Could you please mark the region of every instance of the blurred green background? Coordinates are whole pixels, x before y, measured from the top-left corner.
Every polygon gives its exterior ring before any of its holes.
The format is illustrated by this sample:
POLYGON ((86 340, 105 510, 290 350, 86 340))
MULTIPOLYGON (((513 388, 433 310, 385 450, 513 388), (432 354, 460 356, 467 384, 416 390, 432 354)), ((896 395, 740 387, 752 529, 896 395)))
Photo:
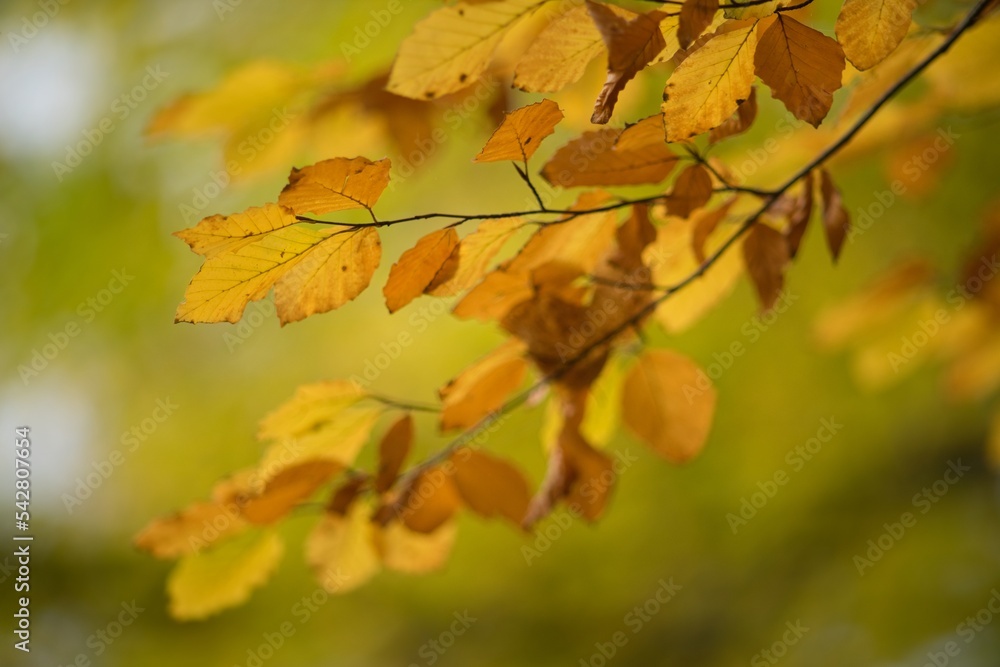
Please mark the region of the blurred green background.
MULTIPOLYGON (((170 233, 191 225, 182 212, 223 163, 220 139, 149 142, 141 133, 155 112, 185 92, 208 90, 240 65, 261 58, 310 66, 342 58, 342 49, 385 3, 221 1, 57 3, 6 1, 0 11, 0 320, 3 324, 0 423, 4 439, 5 498, 12 498, 13 427, 32 428, 32 652, 23 656, 7 631, 0 664, 68 665, 81 658, 95 665, 248 665, 268 635, 290 620, 296 631, 264 664, 315 665, 845 665, 922 666, 954 640, 959 655, 936 657, 956 666, 995 665, 1000 654, 999 625, 988 610, 968 644, 957 626, 986 607, 1000 581, 997 485, 983 458, 991 405, 950 402, 933 365, 881 393, 864 392, 851 376, 847 355, 821 352, 812 337, 815 315, 900 258, 922 253, 953 273, 994 193, 996 121, 989 112, 947 117, 961 138, 934 183, 894 205, 831 266, 818 229, 811 230, 788 284, 799 300, 754 341, 745 332, 757 308, 747 283, 689 332, 672 338, 653 328, 650 343, 673 346, 707 366, 735 340, 748 349, 717 380, 720 398, 713 434, 702 456, 683 468, 670 467, 622 432, 608 447, 640 457, 622 476, 608 514, 598 525, 544 523, 551 544, 465 514, 448 568, 424 578, 384 573, 360 590, 327 600, 304 620, 295 605, 317 592, 299 547, 311 521, 293 520, 281 569, 246 605, 199 623, 178 623, 167 617, 164 581, 171 565, 134 551, 129 540, 148 520, 206 496, 214 479, 257 461, 256 422, 303 383, 358 375, 429 301, 427 296, 390 318, 375 287, 341 310, 282 328, 269 316, 239 345, 226 344, 236 325, 174 325, 173 312, 200 260, 170 233), (861 576, 854 562, 907 510, 917 515, 914 524, 861 576), (780 470, 789 479, 735 535, 727 518, 780 470), (52 165, 107 117, 114 127, 72 172, 58 175, 52 165), (958 460, 971 469, 923 515, 912 499, 958 460), (125 458, 81 505, 67 509, 64 499, 117 448, 125 458), (23 378, 18 369, 70 324, 80 329, 37 375, 23 378), (168 74, 123 118, 111 106, 145 77, 150 66, 168 74), (802 466, 785 457, 817 434, 825 418, 844 426, 802 466), (177 406, 129 452, 121 439, 131 428, 148 426, 160 400, 177 406), (98 638, 132 601, 144 611, 111 644, 98 638), (428 642, 447 644, 455 613, 477 619, 441 653, 428 642), (10 40, 47 6, 52 14, 25 44, 10 40), (663 580, 682 586, 668 604, 651 604, 663 580), (620 630, 628 640, 610 659, 601 654, 620 630), (117 273, 132 277, 119 293, 104 292, 117 273), (541 551, 527 564, 523 546, 541 551)), ((479 116, 460 127, 426 167, 378 204, 384 217, 433 210, 501 210, 520 207, 526 194, 513 171, 468 165, 494 124, 479 116)), ((502 339, 494 328, 440 317, 379 378, 376 386, 386 394, 429 402, 436 387, 502 339)), ((290 166, 320 159, 306 141, 284 165, 232 182, 202 212, 227 213, 275 199, 290 166)), ((358 82, 384 69, 413 22, 441 3, 409 1, 354 59, 344 79, 358 82)), ((486 446, 521 460, 537 483, 545 463, 538 441, 541 409, 519 411, 486 446)), ((833 168, 850 211, 869 204, 888 181, 884 159, 897 145, 833 168)), ((381 285, 393 260, 432 226, 383 233, 385 256, 373 285, 381 285)), ((738 157, 766 136, 779 110, 765 93, 757 131, 726 150, 738 157)), ((634 119, 656 111, 658 85, 636 82, 626 104, 634 119)), ((584 117, 602 73, 597 62, 591 76, 560 99, 584 117)), ((0 553, 6 629, 14 606, 11 546, 0 553)), ((427 452, 444 441, 426 436, 419 445, 427 452)), ((547 147, 572 136, 573 120, 547 147)), ((508 108, 537 98, 517 93, 508 108)))

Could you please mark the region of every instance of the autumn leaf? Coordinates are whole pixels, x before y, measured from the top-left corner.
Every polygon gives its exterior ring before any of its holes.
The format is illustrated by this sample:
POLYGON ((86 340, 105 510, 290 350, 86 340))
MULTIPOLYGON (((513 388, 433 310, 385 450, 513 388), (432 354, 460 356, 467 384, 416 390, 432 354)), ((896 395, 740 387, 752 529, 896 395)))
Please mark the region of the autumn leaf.
POLYGON ((753 56, 757 46, 756 21, 749 20, 731 21, 724 24, 700 47, 683 60, 667 81, 662 108, 667 140, 671 142, 683 141, 722 125, 750 95, 754 71, 753 56))
POLYGON ((282 324, 300 320, 309 315, 338 308, 354 298, 366 288, 380 260, 381 248, 377 233, 373 228, 325 228, 299 223, 288 208, 271 204, 264 207, 222 218, 208 218, 193 229, 178 234, 197 251, 206 253, 206 260, 185 291, 185 300, 178 307, 175 320, 179 322, 238 322, 249 302, 261 299, 274 287, 277 313, 282 324))
POLYGON ((527 369, 523 346, 509 341, 464 370, 439 391, 443 403, 440 424, 442 431, 470 428, 502 405, 507 396, 521 384, 527 369))
POLYGON ((735 113, 720 125, 712 129, 709 134, 709 143, 717 143, 723 139, 741 134, 750 128, 756 117, 757 113, 756 88, 752 87, 748 98, 739 104, 735 113))
POLYGON ((398 262, 393 265, 383 292, 389 312, 395 312, 420 295, 426 290, 459 243, 458 235, 454 228, 445 228, 431 233, 421 238, 414 247, 402 254, 398 262))
POLYGON ((823 202, 822 207, 823 221, 827 244, 834 261, 838 259, 844 242, 850 229, 850 218, 843 204, 842 197, 839 190, 826 170, 820 170, 820 188, 823 202))
POLYGON ((279 537, 273 531, 233 540, 212 550, 183 557, 177 564, 168 579, 167 587, 170 615, 179 620, 195 620, 202 619, 227 608, 239 605, 246 601, 253 590, 261 586, 271 575, 281 558, 284 548, 279 537))
POLYGON ((450 459, 454 465, 453 475, 456 487, 464 502, 471 510, 486 518, 502 517, 510 521, 515 525, 520 525, 525 516, 531 496, 528 483, 523 473, 515 466, 505 460, 467 447, 456 450, 450 459))
POLYGON ((330 212, 362 208, 370 211, 389 183, 391 165, 387 158, 374 162, 362 157, 352 158, 334 158, 291 171, 288 182, 279 196, 278 203, 298 214, 312 213, 319 215, 330 212))
POLYGON ((378 469, 374 484, 375 490, 380 493, 388 491, 394 484, 404 461, 409 452, 412 445, 414 434, 413 417, 408 413, 398 419, 388 430, 379 443, 378 469))
POLYGON ((366 502, 354 502, 345 515, 327 512, 311 531, 306 541, 306 559, 316 578, 328 592, 338 594, 350 591, 365 583, 380 570, 379 556, 376 550, 375 539, 376 528, 370 520, 371 508, 366 502))
MULTIPOLYGON (((814 182, 813 172, 809 172, 803 179, 802 193, 791 198, 791 209, 788 215, 789 226, 785 234, 787 238, 790 258, 794 259, 797 254, 801 241, 812 215, 814 182)), ((787 192, 783 197, 788 198, 787 192)))
POLYGON ((666 202, 668 214, 684 218, 690 216, 694 211, 701 208, 707 204, 713 193, 713 183, 709 171, 703 166, 699 164, 694 164, 682 171, 677 178, 666 202))
POLYGON ((716 402, 716 392, 706 374, 690 359, 670 350, 651 350, 642 354, 625 379, 622 397, 622 415, 624 423, 645 443, 661 456, 674 463, 684 463, 698 454, 706 442, 712 423, 716 402))
POLYGON ((665 145, 661 117, 653 116, 623 130, 605 129, 587 132, 560 148, 542 169, 542 177, 551 184, 562 187, 630 185, 659 183, 667 177, 678 161, 677 156, 665 145))
POLYGON ((387 86, 389 92, 416 99, 432 99, 461 89, 475 83, 487 68, 498 45, 509 30, 522 18, 543 4, 545 0, 494 0, 481 2, 463 2, 438 9, 416 25, 413 32, 401 43, 387 86))
POLYGON ((757 76, 769 86, 775 97, 783 102, 788 110, 798 118, 818 127, 829 111, 833 98, 833 92, 840 88, 842 73, 845 65, 843 49, 836 41, 784 14, 762 20, 758 27, 760 33, 754 63, 757 76))
POLYGON ((422 471, 410 480, 407 486, 400 491, 399 497, 389 509, 388 516, 389 520, 398 519, 409 529, 424 534, 432 533, 451 519, 462 505, 462 500, 450 472, 453 465, 447 461, 444 465, 434 466, 422 471))
POLYGON ((334 419, 344 410, 366 397, 368 393, 355 383, 347 381, 328 381, 303 385, 297 388, 293 397, 265 416, 259 425, 257 436, 260 440, 294 438, 312 431, 334 419))
POLYGON ((525 280, 524 276, 499 269, 486 275, 482 281, 466 294, 453 310, 455 317, 470 319, 478 319, 485 322, 502 319, 515 305, 528 299, 534 294, 530 281, 525 280))
POLYGON ((457 531, 456 520, 450 520, 428 533, 422 533, 410 530, 402 522, 393 522, 386 526, 376 534, 376 543, 384 565, 388 569, 409 574, 424 574, 441 568, 446 562, 453 547, 457 531))
POLYGON ((425 289, 425 293, 437 296, 451 296, 463 292, 477 283, 486 272, 491 261, 510 238, 526 224, 519 218, 515 217, 483 221, 475 231, 461 240, 425 289))
POLYGON ((610 119, 619 95, 629 81, 667 47, 660 29, 660 22, 666 15, 659 11, 653 11, 626 19, 607 5, 587 0, 586 6, 608 49, 608 74, 607 79, 596 101, 591 121, 596 124, 606 124, 610 119))
POLYGON ((766 224, 756 222, 747 234, 743 246, 743 255, 747 272, 756 289, 763 310, 770 310, 778 300, 784 285, 784 272, 789 259, 789 249, 787 240, 782 234, 766 224))
POLYGON ((242 508, 242 515, 250 522, 256 524, 270 524, 284 517, 300 503, 306 500, 344 467, 334 461, 321 460, 307 460, 284 469, 271 477, 260 494, 249 499, 242 508))
POLYGON ((510 160, 526 162, 535 152, 543 139, 551 134, 564 115, 555 102, 546 99, 540 102, 523 107, 506 115, 500 125, 493 133, 480 153, 474 158, 474 162, 488 162, 510 160))
POLYGON ((137 534, 134 540, 135 546, 160 559, 172 559, 196 553, 206 547, 239 534, 243 532, 249 525, 242 517, 238 506, 221 502, 196 503, 185 509, 169 516, 152 521, 137 534))
POLYGON ((866 70, 878 64, 894 51, 906 35, 910 27, 912 14, 917 4, 916 0, 846 0, 836 21, 835 32, 847 59, 859 70, 866 70))
MULTIPOLYGON (((605 50, 604 42, 585 5, 573 6, 561 13, 544 28, 517 63, 513 83, 515 87, 528 92, 555 92, 580 79, 589 63, 605 50)), ((613 5, 607 5, 611 10, 623 16, 628 16, 633 13, 613 5)))
POLYGON ((719 6, 719 0, 685 0, 680 11, 678 33, 678 40, 681 48, 686 49, 711 24, 719 6))
POLYGON ((691 249, 698 263, 704 263, 706 260, 705 247, 708 240, 718 228, 719 223, 725 219, 731 207, 735 203, 735 199, 731 198, 721 206, 709 211, 701 211, 693 217, 691 231, 691 249))

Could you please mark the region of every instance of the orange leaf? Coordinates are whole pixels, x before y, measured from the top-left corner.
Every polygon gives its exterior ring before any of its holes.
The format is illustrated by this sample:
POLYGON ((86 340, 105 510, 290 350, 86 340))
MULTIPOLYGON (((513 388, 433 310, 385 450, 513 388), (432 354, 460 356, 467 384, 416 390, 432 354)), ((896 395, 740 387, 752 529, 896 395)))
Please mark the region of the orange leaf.
POLYGON ((705 373, 690 359, 670 350, 651 350, 642 354, 625 379, 622 397, 622 413, 625 424, 659 455, 674 463, 683 463, 694 457, 703 447, 711 427, 716 401, 716 393, 705 373))
POLYGON ((243 507, 242 513, 252 524, 270 524, 284 517, 297 505, 308 498, 342 468, 341 464, 328 460, 308 460, 288 468, 283 469, 267 482, 262 492, 257 496, 250 499, 243 507))
POLYGON ((407 488, 403 489, 399 499, 391 508, 390 518, 399 518, 406 527, 420 533, 431 533, 454 516, 461 505, 461 499, 450 472, 450 464, 432 467, 422 472, 414 478, 407 488))
POLYGON ((520 275, 512 274, 502 270, 497 270, 490 273, 455 306, 453 312, 456 317, 478 319, 485 322, 501 319, 515 305, 531 297, 533 292, 529 283, 520 275))
POLYGON ((395 482, 400 469, 413 444, 414 428, 412 416, 408 413, 398 419, 389 429, 383 437, 379 445, 378 470, 374 485, 376 492, 383 493, 390 489, 395 482))
POLYGON ((833 98, 833 92, 840 88, 845 62, 843 50, 836 41, 784 14, 762 20, 758 25, 759 38, 754 63, 756 73, 760 78, 796 117, 818 127, 830 108, 833 98))
POLYGON ((850 227, 850 218, 843 204, 842 197, 839 190, 826 170, 821 170, 821 192, 823 200, 823 221, 828 247, 835 262, 838 258, 850 227))
POLYGON ((171 559, 195 553, 202 548, 215 542, 243 532, 248 526, 239 513, 239 508, 235 504, 213 503, 196 503, 185 509, 172 515, 152 521, 134 539, 134 545, 158 558, 171 559))
POLYGON ((540 102, 523 107, 505 115, 504 119, 491 136, 482 150, 474 159, 475 162, 488 162, 508 160, 527 161, 535 152, 543 139, 551 134, 555 127, 564 116, 558 105, 551 100, 545 99, 540 102))
POLYGON ((743 254, 747 271, 757 291, 763 310, 771 309, 779 297, 784 284, 784 271, 789 259, 788 243, 784 235, 764 223, 755 223, 747 235, 743 245, 743 254))
POLYGON ((502 405, 507 396, 521 384, 527 367, 523 354, 523 346, 509 341, 464 370, 439 391, 443 404, 441 419, 441 431, 470 428, 502 405))
POLYGON ((455 249, 459 242, 458 235, 454 228, 445 228, 431 233, 421 238, 415 246, 402 254, 398 262, 393 265, 383 291, 389 313, 395 312, 423 293, 455 249))
POLYGON ((629 21, 608 6, 587 0, 587 7, 608 49, 608 74, 607 79, 596 101, 591 121, 596 124, 605 124, 609 121, 620 93, 632 78, 666 48, 666 43, 660 30, 660 21, 667 16, 663 12, 657 11, 637 15, 629 21))
POLYGON ((466 290, 474 285, 481 279, 488 269, 490 262, 503 246, 525 223, 519 218, 505 218, 496 220, 488 220, 481 223, 476 231, 462 239, 426 288, 424 292, 437 296, 453 296, 466 290))
POLYGON ((788 216, 789 226, 786 232, 788 242, 790 258, 794 259, 798 251, 801 241, 812 215, 814 181, 813 172, 809 172, 804 179, 803 192, 792 200, 792 208, 788 216))
POLYGON ((389 183, 390 171, 390 160, 384 159, 374 162, 362 157, 352 158, 333 158, 299 169, 293 168, 289 176, 289 182, 279 196, 279 204, 286 206, 297 214, 313 213, 317 215, 335 211, 361 208, 370 210, 389 183))
POLYGON ((689 217, 694 211, 703 207, 710 200, 713 193, 713 185, 711 175, 705 167, 699 164, 694 164, 685 169, 677 178, 666 202, 669 214, 684 218, 689 217))
POLYGON ((502 459, 465 447, 455 452, 451 457, 454 467, 454 482, 467 507, 486 518, 500 516, 507 519, 516 525, 520 525, 525 515, 531 496, 528 483, 523 473, 510 463, 502 459))

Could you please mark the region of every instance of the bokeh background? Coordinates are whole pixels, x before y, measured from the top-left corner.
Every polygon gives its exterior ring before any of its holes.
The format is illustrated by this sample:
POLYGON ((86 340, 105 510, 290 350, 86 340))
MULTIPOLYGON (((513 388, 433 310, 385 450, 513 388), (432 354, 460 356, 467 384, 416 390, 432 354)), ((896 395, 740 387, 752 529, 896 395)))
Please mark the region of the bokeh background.
MULTIPOLYGON (((678 348, 707 366, 736 340, 747 349, 717 380, 720 398, 712 437, 700 458, 681 468, 669 466, 622 432, 607 447, 639 456, 623 476, 606 517, 598 525, 547 526, 551 544, 465 514, 448 568, 423 578, 384 573, 360 590, 327 600, 305 620, 292 609, 317 591, 299 548, 310 521, 291 522, 285 560, 271 582, 245 605, 198 623, 178 623, 167 616, 164 581, 171 565, 134 551, 130 539, 148 520, 206 496, 214 479, 257 461, 256 422, 303 383, 356 375, 430 303, 426 296, 395 317, 387 317, 377 287, 339 311, 280 328, 273 316, 254 319, 254 326, 173 324, 173 312, 200 260, 170 233, 191 225, 183 206, 223 214, 275 199, 290 167, 337 155, 398 156, 398 146, 370 140, 372 116, 356 109, 331 118, 321 135, 291 138, 198 206, 198 197, 225 163, 225 135, 149 140, 143 131, 158 110, 185 93, 210 90, 236 69, 261 59, 310 71, 331 62, 337 85, 356 86, 386 70, 399 42, 437 2, 406 0, 358 53, 343 50, 387 3, 287 3, 228 0, 57 2, 4 1, 0 14, 0 350, 4 496, 13 505, 13 428, 32 428, 32 652, 23 656, 6 629, 0 664, 30 665, 248 665, 267 634, 291 620, 296 632, 264 665, 765 665, 923 665, 953 640, 961 650, 947 665, 995 665, 1000 654, 1000 625, 987 610, 968 644, 957 626, 986 607, 1000 582, 997 484, 985 458, 991 400, 955 402, 942 388, 940 368, 931 364, 876 392, 856 381, 848 355, 816 345, 816 316, 901 258, 922 254, 954 275, 995 195, 996 101, 949 112, 937 122, 959 133, 954 149, 847 247, 835 267, 814 228, 788 281, 797 302, 764 330, 755 325, 756 303, 745 281, 702 322, 679 336, 652 329, 649 344, 678 348), (789 481, 735 534, 727 517, 780 470, 789 481), (907 510, 918 520, 861 576, 854 561, 907 510), (959 459, 971 469, 923 514, 912 499, 959 459), (37 374, 24 378, 18 370, 73 322, 80 330, 37 374), (124 458, 81 504, 67 507, 65 499, 117 449, 124 458), (801 469, 785 457, 817 434, 825 418, 843 426, 801 469), (108 117, 112 127, 69 174, 52 167, 108 117), (682 586, 675 596, 636 626, 634 611, 655 596, 663 580, 682 586), (144 611, 112 643, 97 638, 133 602, 144 611), (121 104, 153 67, 167 74, 123 115, 121 104), (427 642, 443 641, 457 613, 477 620, 441 654, 427 642), (599 652, 619 630, 629 639, 609 660, 599 652), (168 418, 151 426, 158 401, 177 405, 168 418), (147 434, 130 450, 122 436, 145 423, 147 434), (132 277, 120 293, 105 292, 117 272, 132 277), (25 20, 42 24, 24 43, 9 38, 25 31, 25 20), (542 548, 528 564, 523 547, 542 548)), ((494 126, 485 107, 455 126, 424 166, 378 203, 384 217, 433 210, 490 211, 521 207, 526 194, 512 169, 468 164, 494 126)), ((379 376, 376 386, 386 394, 430 402, 436 388, 502 339, 494 328, 441 316, 379 376)), ((851 211, 868 206, 893 178, 891 165, 914 140, 903 117, 882 133, 883 144, 832 167, 851 211)), ((520 411, 486 446, 522 461, 537 483, 544 468, 538 408, 520 411)), ((597 61, 582 82, 558 97, 569 118, 548 150, 583 128, 603 74, 597 61)), ((741 159, 774 128, 781 109, 761 90, 762 115, 753 134, 721 151, 741 159)), ((383 234, 385 257, 373 285, 381 285, 393 260, 431 227, 415 225, 383 234)), ((621 108, 621 120, 655 112, 658 83, 632 83, 621 108)), ((10 546, 0 550, 4 628, 14 608, 10 546)), ((967 2, 937 3, 927 22, 946 20, 967 2)), ((429 420, 421 420, 421 450, 441 446, 429 420)), ((764 185, 776 183, 777 159, 754 176, 764 185)), ((836 6, 815 11, 829 35, 836 6)), ((510 90, 507 109, 538 99, 510 90)))

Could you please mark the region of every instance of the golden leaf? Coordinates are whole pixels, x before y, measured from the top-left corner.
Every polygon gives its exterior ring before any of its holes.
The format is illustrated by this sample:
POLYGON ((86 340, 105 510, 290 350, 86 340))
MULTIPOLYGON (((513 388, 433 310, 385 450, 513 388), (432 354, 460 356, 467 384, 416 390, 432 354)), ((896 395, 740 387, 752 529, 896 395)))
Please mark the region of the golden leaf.
POLYGON ((916 0, 846 0, 836 21, 835 32, 847 59, 859 70, 866 70, 878 64, 894 51, 906 35, 910 26, 912 14, 917 4, 916 0))
POLYGON ((481 223, 475 231, 462 239, 427 287, 424 292, 437 296, 452 296, 462 292, 471 287, 483 277, 489 266, 490 262, 503 246, 525 223, 519 218, 504 218, 496 220, 487 220, 481 223))
POLYGON ((528 483, 522 471, 507 461, 464 446, 453 453, 450 459, 454 466, 453 475, 456 487, 464 502, 471 510, 486 518, 500 516, 519 526, 524 518, 531 496, 528 483))
POLYGON ((558 105, 551 100, 545 99, 540 102, 523 107, 505 115, 504 119, 491 136, 482 150, 474 159, 475 162, 488 162, 510 160, 526 162, 535 152, 543 139, 551 134, 556 126, 564 116, 558 105))
POLYGON ((312 213, 317 215, 335 211, 363 208, 370 211, 389 183, 391 165, 388 158, 373 162, 363 157, 329 159, 298 169, 293 167, 286 185, 279 196, 278 203, 288 208, 296 214, 312 213))
POLYGON ((429 286, 459 243, 457 232, 452 228, 445 228, 431 233, 421 238, 414 247, 401 254, 399 261, 392 266, 389 277, 383 290, 389 312, 395 312, 423 293, 429 286))
POLYGON ((355 502, 345 515, 327 512, 310 533, 305 544, 306 558, 316 578, 329 593, 345 593, 365 583, 380 570, 380 565, 375 543, 376 528, 370 520, 371 507, 363 502, 355 502))
POLYGON ((414 434, 414 428, 412 416, 408 413, 398 419, 388 430, 379 443, 378 470, 374 484, 375 490, 380 493, 388 491, 395 482, 403 463, 407 456, 412 445, 414 434))
POLYGON ((443 404, 440 423, 442 431, 470 428, 493 411, 500 407, 509 394, 519 387, 527 369, 527 363, 524 358, 524 347, 514 342, 509 341, 464 370, 439 391, 443 404))
POLYGON ((300 503, 309 498, 320 487, 344 468, 334 461, 321 460, 308 460, 283 469, 268 480, 262 492, 258 495, 249 499, 242 508, 242 514, 250 522, 256 524, 267 524, 272 523, 284 517, 300 503))

